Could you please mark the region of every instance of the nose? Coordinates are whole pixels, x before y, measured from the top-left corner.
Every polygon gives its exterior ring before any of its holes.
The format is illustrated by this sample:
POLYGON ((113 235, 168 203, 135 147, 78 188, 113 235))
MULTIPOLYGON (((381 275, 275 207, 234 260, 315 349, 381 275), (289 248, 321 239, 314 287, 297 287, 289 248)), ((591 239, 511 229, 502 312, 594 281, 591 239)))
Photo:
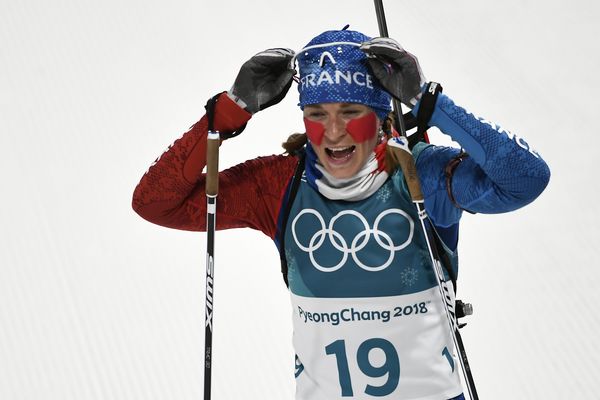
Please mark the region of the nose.
POLYGON ((325 131, 324 136, 331 142, 335 143, 341 141, 347 133, 346 126, 346 122, 341 117, 337 116, 331 116, 325 125, 325 131))

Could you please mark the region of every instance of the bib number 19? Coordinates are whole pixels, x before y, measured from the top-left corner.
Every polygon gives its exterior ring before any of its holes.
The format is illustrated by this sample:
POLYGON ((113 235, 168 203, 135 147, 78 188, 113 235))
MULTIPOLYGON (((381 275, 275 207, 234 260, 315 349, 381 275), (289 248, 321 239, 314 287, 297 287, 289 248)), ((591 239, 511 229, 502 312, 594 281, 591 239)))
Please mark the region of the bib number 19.
MULTIPOLYGON (((358 347, 356 356, 357 364, 361 372, 370 377, 375 378, 379 378, 387 375, 387 380, 382 386, 375 386, 367 384, 364 391, 367 395, 380 397, 389 395, 397 388, 400 374, 400 366, 398 354, 391 342, 381 338, 373 338, 365 341, 358 347), (369 358, 370 352, 376 349, 380 349, 384 353, 385 357, 383 364, 379 365, 373 365, 369 358)), ((328 345, 325 349, 327 355, 334 355, 336 358, 342 397, 350 397, 354 396, 346 351, 345 340, 337 340, 328 345)))

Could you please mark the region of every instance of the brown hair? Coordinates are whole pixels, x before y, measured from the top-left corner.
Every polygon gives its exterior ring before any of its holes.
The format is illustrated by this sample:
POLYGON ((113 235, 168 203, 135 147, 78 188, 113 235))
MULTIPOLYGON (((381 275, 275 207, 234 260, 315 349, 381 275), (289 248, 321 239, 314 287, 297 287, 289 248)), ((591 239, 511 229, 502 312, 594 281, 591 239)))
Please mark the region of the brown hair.
POLYGON ((288 137, 286 141, 282 143, 282 146, 285 150, 285 154, 294 154, 300 150, 301 148, 305 146, 308 140, 306 133, 293 133, 288 137))
MULTIPOLYGON (((385 163, 386 171, 390 177, 398 167, 397 163, 390 146, 386 146, 385 159, 385 163)), ((389 139, 392 135, 395 118, 394 112, 390 112, 382 124, 382 129, 386 137, 389 139)))

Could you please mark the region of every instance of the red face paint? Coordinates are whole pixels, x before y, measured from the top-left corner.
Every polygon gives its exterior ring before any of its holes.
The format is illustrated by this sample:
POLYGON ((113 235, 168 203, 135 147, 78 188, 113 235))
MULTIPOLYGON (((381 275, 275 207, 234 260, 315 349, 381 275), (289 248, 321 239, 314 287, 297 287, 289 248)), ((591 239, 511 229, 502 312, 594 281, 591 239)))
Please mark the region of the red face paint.
POLYGON ((306 133, 308 137, 311 142, 318 146, 320 145, 324 136, 325 127, 322 123, 314 121, 304 118, 304 121, 306 129, 306 133))
MULTIPOLYGON (((376 114, 372 112, 364 116, 350 120, 345 127, 346 130, 356 143, 361 143, 373 138, 376 134, 378 126, 376 114)), ((311 142, 318 146, 321 144, 326 130, 325 126, 321 123, 304 118, 307 136, 311 142)))
POLYGON ((360 143, 372 139, 376 135, 378 126, 377 121, 376 113, 372 112, 364 116, 350 120, 347 124, 346 127, 347 132, 350 134, 356 143, 360 143))

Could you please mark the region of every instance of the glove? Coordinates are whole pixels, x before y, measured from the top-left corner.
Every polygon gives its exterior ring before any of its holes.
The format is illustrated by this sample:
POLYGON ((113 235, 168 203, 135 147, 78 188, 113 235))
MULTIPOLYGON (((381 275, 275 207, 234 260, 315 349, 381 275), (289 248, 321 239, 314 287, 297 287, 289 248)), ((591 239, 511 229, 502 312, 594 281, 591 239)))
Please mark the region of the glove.
POLYGON ((416 104, 420 97, 422 86, 426 81, 416 57, 403 49, 401 45, 392 38, 378 37, 370 40, 361 44, 360 49, 367 54, 367 61, 376 78, 386 91, 411 109, 416 104))
POLYGON ((296 72, 291 65, 291 61, 295 53, 292 50, 283 48, 274 48, 266 50, 255 55, 243 64, 231 89, 228 94, 237 102, 249 112, 253 114, 268 107, 278 103, 285 97, 292 83, 293 77, 296 72))

